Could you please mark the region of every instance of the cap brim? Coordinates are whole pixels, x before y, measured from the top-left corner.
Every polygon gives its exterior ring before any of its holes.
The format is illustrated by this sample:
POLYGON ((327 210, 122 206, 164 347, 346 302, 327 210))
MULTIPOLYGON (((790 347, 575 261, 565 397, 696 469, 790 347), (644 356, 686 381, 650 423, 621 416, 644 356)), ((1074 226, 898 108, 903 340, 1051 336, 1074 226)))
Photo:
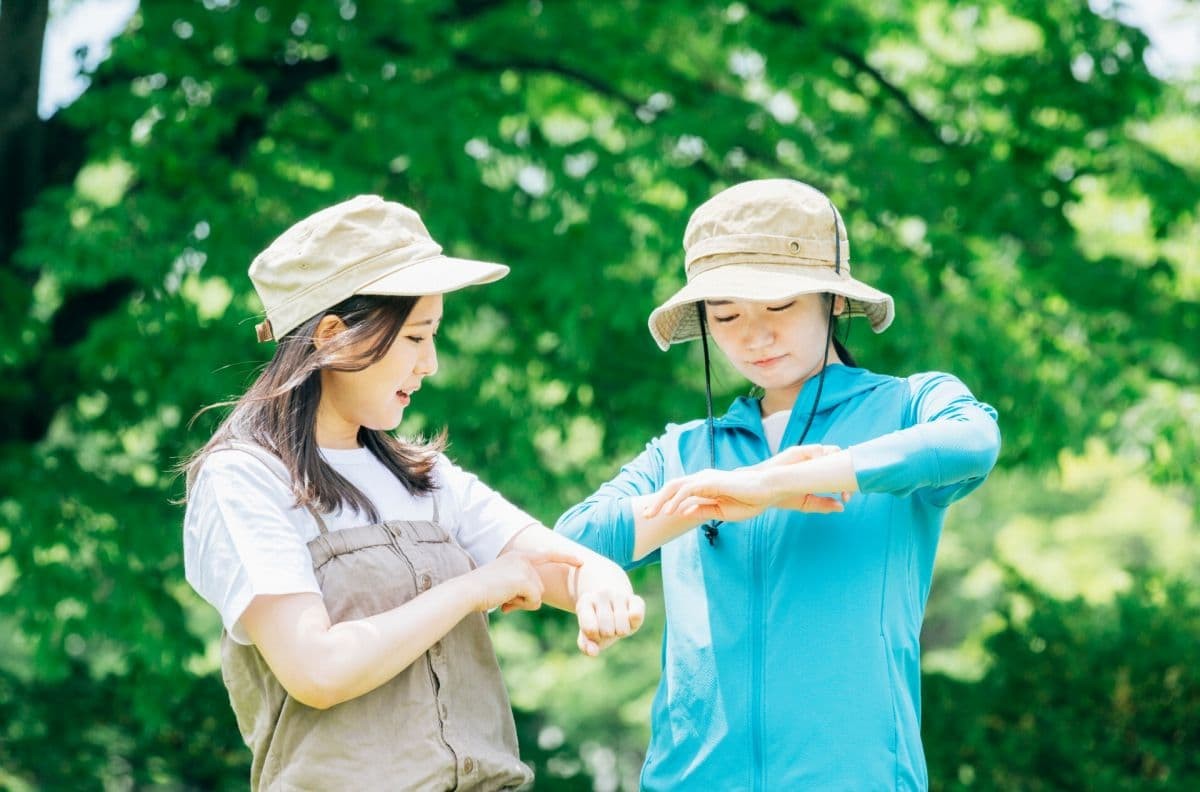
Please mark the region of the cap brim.
POLYGON ((508 265, 439 255, 412 263, 385 275, 356 289, 357 294, 403 296, 419 296, 447 293, 470 286, 494 282, 506 276, 510 271, 508 265))
POLYGON ((890 296, 847 275, 839 274, 827 267, 802 268, 793 265, 735 264, 715 268, 696 275, 678 292, 651 313, 648 324, 650 331, 660 348, 665 351, 671 344, 698 338, 700 334, 699 319, 694 304, 702 300, 719 299, 747 300, 757 302, 773 302, 812 293, 832 293, 847 297, 848 304, 847 316, 863 315, 868 318, 875 333, 880 333, 890 325, 894 317, 894 303, 890 296))

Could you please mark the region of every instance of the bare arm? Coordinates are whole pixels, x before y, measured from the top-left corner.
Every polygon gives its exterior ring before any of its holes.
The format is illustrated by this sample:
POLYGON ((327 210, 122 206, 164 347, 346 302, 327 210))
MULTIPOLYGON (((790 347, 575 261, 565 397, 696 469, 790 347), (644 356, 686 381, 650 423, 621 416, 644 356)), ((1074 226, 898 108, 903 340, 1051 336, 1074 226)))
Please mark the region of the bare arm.
POLYGON ((581 563, 576 567, 560 563, 539 564, 538 571, 544 587, 543 601, 557 608, 576 613, 580 624, 579 645, 582 652, 593 656, 617 639, 627 636, 637 631, 644 619, 644 602, 634 592, 626 574, 620 566, 597 553, 539 524, 527 527, 514 536, 502 551, 501 555, 512 550, 528 552, 553 552, 577 557, 581 563))
POLYGON ((322 710, 367 693, 399 674, 470 613, 503 605, 532 609, 540 607, 543 588, 537 567, 578 564, 576 558, 551 551, 544 553, 511 553, 464 575, 447 580, 398 607, 373 616, 332 624, 323 600, 317 593, 255 596, 240 619, 245 630, 287 692, 305 705, 322 710))

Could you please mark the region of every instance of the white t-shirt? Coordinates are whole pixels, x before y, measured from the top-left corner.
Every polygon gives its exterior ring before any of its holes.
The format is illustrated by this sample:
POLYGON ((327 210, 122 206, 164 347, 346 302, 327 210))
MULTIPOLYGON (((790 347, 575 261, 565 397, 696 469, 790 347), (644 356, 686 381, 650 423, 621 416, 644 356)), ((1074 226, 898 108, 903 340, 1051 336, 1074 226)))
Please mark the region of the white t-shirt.
POLYGON ((791 410, 784 410, 763 418, 763 428, 771 455, 777 454, 791 414, 791 410))
MULTIPOLYGON (((281 477, 288 478, 283 463, 271 458, 277 473, 269 470, 265 461, 244 450, 227 449, 214 452, 206 459, 190 491, 183 532, 186 579, 200 595, 217 609, 229 634, 241 644, 251 643, 238 621, 254 596, 320 592, 306 544, 320 532, 310 511, 294 506, 294 497, 281 477)), ((413 497, 386 467, 366 448, 346 450, 320 449, 326 461, 373 502, 382 520, 431 520, 436 497, 441 526, 480 565, 491 561, 516 533, 537 521, 441 454, 432 472, 438 488, 432 493, 413 497)), ((322 516, 329 531, 367 524, 370 519, 353 509, 322 516)))

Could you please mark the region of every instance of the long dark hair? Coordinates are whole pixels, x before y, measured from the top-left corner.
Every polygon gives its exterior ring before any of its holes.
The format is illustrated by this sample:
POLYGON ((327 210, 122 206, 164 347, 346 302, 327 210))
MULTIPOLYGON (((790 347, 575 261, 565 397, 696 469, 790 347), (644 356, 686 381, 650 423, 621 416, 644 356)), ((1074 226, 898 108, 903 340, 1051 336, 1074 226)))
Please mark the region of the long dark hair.
MULTIPOLYGON (((832 319, 833 324, 832 343, 838 356, 843 363, 850 367, 857 367, 857 362, 845 345, 843 340, 838 337, 840 333, 843 339, 848 339, 851 322, 847 317, 834 315, 832 319)), ((827 307, 831 307, 836 296, 831 293, 824 293, 824 297, 827 307)))
MULTIPOLYGON (((315 435, 317 410, 321 395, 321 370, 360 371, 384 357, 419 298, 409 297, 356 295, 311 318, 279 340, 273 357, 247 391, 239 399, 205 407, 197 416, 210 409, 233 406, 210 440, 181 466, 189 488, 209 454, 237 440, 257 445, 280 459, 287 471, 297 506, 328 513, 350 506, 378 523, 379 513, 368 497, 326 463, 320 454, 315 435), (339 317, 346 327, 318 349, 313 339, 320 321, 329 314, 339 317)), ((360 427, 357 440, 385 465, 411 494, 425 494, 435 488, 432 472, 438 454, 445 448, 445 431, 430 441, 404 441, 386 432, 360 427)))

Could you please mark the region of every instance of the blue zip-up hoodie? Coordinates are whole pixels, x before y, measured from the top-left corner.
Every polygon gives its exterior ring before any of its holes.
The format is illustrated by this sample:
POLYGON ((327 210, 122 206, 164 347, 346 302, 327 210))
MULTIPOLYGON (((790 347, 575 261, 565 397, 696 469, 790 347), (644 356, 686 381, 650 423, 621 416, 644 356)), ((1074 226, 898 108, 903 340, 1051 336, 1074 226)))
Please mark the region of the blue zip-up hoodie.
MULTIPOLYGON (((723 524, 714 547, 692 529, 634 564, 631 498, 657 491, 667 480, 710 467, 705 421, 670 426, 615 478, 561 517, 556 529, 627 567, 660 560, 667 617, 662 656, 663 672, 652 709, 652 734, 641 781, 646 790, 923 790, 929 788, 920 734, 919 634, 945 508, 980 485, 993 466, 1000 446, 995 410, 979 401, 952 375, 931 372, 902 379, 831 364, 807 442, 849 447, 860 489, 841 513, 825 515, 773 509, 745 522, 723 524)), ((770 456, 756 399, 739 398, 715 424, 716 467, 727 469, 757 463, 770 456)), ((813 377, 799 394, 780 447, 796 444, 811 409, 818 382, 813 377)))

